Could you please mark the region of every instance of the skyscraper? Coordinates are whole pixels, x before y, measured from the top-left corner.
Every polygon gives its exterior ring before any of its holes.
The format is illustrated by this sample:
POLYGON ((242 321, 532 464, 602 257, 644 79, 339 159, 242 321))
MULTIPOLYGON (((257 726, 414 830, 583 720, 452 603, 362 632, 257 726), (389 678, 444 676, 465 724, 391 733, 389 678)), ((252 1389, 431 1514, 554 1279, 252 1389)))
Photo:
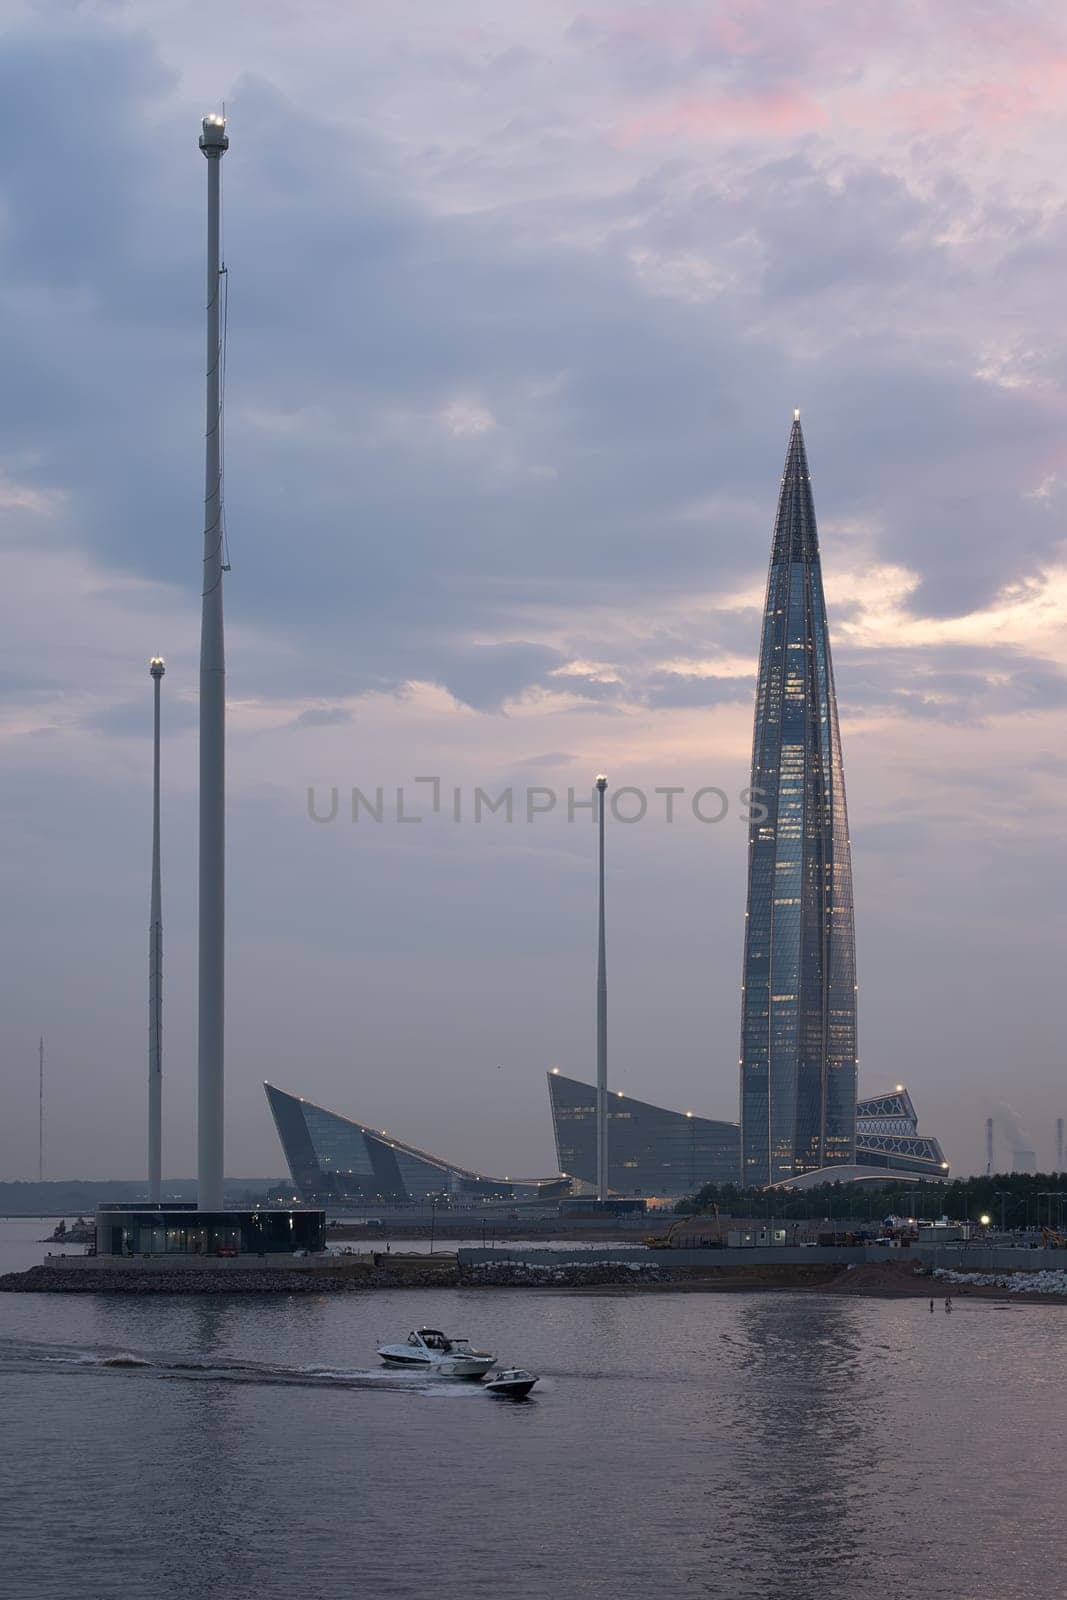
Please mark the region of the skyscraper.
POLYGON ((852 877, 840 738, 813 499, 799 412, 794 417, 777 512, 766 596, 756 698, 752 769, 754 808, 750 826, 741 1037, 741 1176, 744 1183, 763 1184, 854 1160, 856 1101, 856 995, 852 877))

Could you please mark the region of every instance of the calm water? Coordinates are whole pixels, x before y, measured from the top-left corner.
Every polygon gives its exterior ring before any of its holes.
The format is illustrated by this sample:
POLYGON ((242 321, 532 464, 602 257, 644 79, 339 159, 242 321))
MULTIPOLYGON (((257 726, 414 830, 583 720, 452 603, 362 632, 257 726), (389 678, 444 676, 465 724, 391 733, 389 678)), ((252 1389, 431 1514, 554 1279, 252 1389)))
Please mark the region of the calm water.
MULTIPOLYGON (((658 1600, 681 1595, 749 1600, 1010 1600, 1060 1594, 1067 1549, 1060 1468, 1066 1416, 1067 1309, 958 1302, 951 1317, 921 1301, 892 1302, 803 1295, 582 1295, 524 1291, 396 1292, 246 1300, 0 1296, 1 1533, 0 1596, 70 1600, 378 1596, 658 1600), (424 1320, 483 1342, 545 1375, 531 1402, 495 1401, 474 1387, 381 1372, 373 1346, 424 1320)), ((24 1264, 26 1224, 0 1224, 0 1264, 24 1264)))

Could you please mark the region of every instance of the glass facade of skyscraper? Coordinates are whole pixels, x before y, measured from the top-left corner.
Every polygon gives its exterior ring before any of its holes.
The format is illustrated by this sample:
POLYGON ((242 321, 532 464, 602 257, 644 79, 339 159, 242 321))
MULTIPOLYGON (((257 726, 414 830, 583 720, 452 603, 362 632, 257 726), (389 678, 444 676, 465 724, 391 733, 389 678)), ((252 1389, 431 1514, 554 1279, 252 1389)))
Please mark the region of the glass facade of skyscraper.
POLYGON ((799 417, 794 419, 778 507, 766 594, 756 700, 752 771, 755 811, 750 825, 741 1040, 741 1178, 744 1183, 765 1184, 855 1160, 856 1074, 856 994, 852 878, 839 728, 810 475, 799 417))

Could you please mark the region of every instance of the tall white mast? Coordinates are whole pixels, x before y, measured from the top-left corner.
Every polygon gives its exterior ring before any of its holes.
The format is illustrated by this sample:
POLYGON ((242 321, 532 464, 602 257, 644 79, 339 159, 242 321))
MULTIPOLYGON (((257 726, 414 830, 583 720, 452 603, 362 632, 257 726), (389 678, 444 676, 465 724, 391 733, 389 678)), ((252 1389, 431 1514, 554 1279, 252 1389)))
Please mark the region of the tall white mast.
POLYGON ((601 774, 596 780, 599 802, 598 808, 599 850, 598 879, 598 951, 596 1035, 597 1063, 596 1125, 597 1133, 597 1199, 602 1203, 608 1198, 607 1062, 607 1007, 605 913, 605 818, 607 778, 601 774))
POLYGON ((221 159, 229 144, 223 116, 205 116, 199 143, 208 163, 207 266, 207 346, 205 504, 200 685, 198 1122, 198 1205, 201 1210, 220 1211, 223 1207, 224 1134, 224 936, 225 914, 225 674, 221 492, 220 182, 221 159))
POLYGON ((157 1205, 161 1200, 162 1139, 161 1130, 162 1088, 162 940, 160 826, 160 737, 161 681, 165 671, 163 658, 155 657, 150 661, 150 674, 154 682, 153 838, 152 852, 149 967, 149 1081, 148 1104, 148 1163, 149 1201, 157 1205))

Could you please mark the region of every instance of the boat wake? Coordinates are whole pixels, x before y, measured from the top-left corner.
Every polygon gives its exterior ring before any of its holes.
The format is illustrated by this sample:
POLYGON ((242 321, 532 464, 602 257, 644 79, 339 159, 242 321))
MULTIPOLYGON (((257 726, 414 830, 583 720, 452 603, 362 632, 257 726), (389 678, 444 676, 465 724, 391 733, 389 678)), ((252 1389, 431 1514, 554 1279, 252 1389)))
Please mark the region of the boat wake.
POLYGON ((481 1394, 481 1385, 457 1382, 422 1372, 333 1368, 316 1364, 294 1366, 254 1361, 230 1361, 214 1356, 197 1357, 182 1353, 140 1353, 104 1347, 77 1347, 14 1339, 0 1339, 0 1372, 13 1373, 124 1374, 172 1381, 327 1389, 367 1389, 438 1397, 481 1394))

